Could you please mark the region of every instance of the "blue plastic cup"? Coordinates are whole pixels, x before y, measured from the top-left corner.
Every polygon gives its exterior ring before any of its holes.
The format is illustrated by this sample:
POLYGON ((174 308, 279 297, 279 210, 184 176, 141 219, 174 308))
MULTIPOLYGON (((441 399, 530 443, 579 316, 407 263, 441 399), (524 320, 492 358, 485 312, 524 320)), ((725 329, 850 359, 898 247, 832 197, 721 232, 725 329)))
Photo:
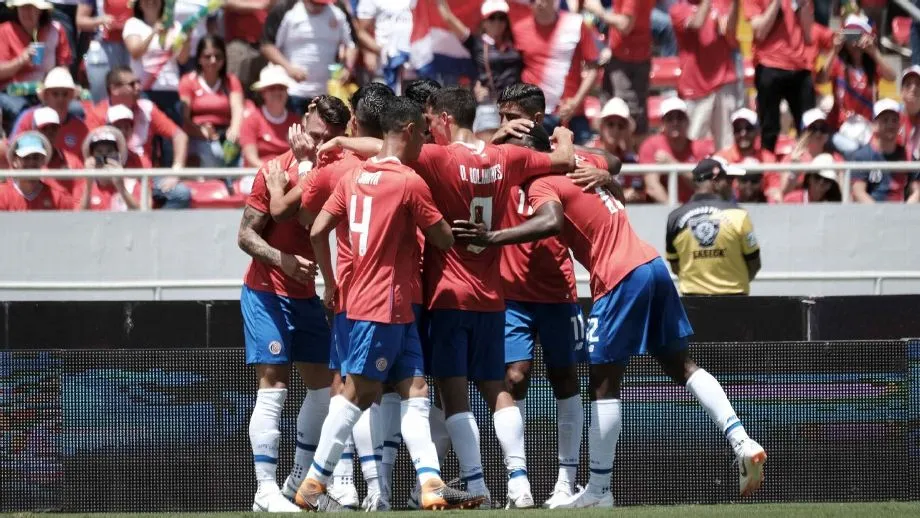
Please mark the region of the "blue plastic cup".
POLYGON ((34 49, 35 51, 32 57, 32 64, 36 66, 41 66, 44 60, 45 54, 45 44, 41 42, 34 42, 30 44, 30 48, 34 49))

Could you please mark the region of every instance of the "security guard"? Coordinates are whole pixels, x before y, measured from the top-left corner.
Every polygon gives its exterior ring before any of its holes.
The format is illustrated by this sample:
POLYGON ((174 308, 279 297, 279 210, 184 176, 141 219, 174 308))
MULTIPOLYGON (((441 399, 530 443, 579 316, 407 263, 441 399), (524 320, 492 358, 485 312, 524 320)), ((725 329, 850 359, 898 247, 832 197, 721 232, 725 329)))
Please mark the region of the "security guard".
POLYGON ((684 295, 749 295, 750 284, 761 267, 759 248, 748 213, 731 200, 733 176, 745 174, 743 169, 728 166, 719 160, 708 158, 701 161, 694 170, 695 193, 691 200, 669 214, 666 236, 666 254, 672 270, 679 277, 679 291, 684 295))

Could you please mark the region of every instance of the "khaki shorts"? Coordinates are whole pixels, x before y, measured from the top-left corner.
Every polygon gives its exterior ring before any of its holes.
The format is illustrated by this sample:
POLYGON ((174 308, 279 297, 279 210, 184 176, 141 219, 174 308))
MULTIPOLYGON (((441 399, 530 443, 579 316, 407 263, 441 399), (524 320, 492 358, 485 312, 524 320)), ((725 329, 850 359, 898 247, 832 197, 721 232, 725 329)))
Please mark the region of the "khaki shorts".
POLYGON ((227 68, 229 72, 237 76, 240 81, 246 96, 250 97, 254 94, 250 89, 251 85, 258 80, 259 72, 267 65, 267 61, 258 49, 247 42, 240 40, 233 40, 227 46, 227 68))
POLYGON ((627 62, 612 58, 606 67, 605 90, 613 96, 623 99, 628 106, 636 125, 635 133, 640 136, 648 133, 647 101, 649 94, 651 61, 641 62, 627 62))

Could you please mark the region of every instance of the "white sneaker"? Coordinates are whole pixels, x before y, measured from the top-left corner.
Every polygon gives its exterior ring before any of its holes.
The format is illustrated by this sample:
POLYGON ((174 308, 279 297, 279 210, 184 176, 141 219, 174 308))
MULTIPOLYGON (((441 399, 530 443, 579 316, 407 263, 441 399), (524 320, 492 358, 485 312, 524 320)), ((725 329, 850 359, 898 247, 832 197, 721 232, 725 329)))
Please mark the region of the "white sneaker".
POLYGON ((600 495, 588 491, 588 488, 584 488, 567 500, 554 507, 555 509, 562 508, 588 508, 592 507, 603 508, 610 508, 614 507, 614 502, 612 493, 608 492, 600 495))
POLYGON ((280 491, 274 492, 256 493, 252 507, 252 512, 287 513, 297 513, 301 512, 301 508, 289 500, 280 491))
POLYGON ((294 483, 292 479, 289 475, 286 479, 281 489, 282 495, 290 501, 293 502, 297 492, 298 486, 294 483))
POLYGON ((359 505, 359 500, 356 488, 353 484, 339 484, 337 485, 329 485, 327 488, 327 494, 342 506, 353 510, 357 510, 359 505))
POLYGON ((504 509, 529 509, 535 507, 534 499, 530 491, 526 491, 519 494, 514 495, 509 492, 507 503, 504 509))
POLYGON ((557 481, 552 494, 548 500, 543 503, 542 507, 551 509, 555 509, 561 504, 569 500, 573 495, 573 489, 568 483, 557 481))
POLYGON ((764 475, 763 471, 767 456, 766 452, 757 442, 749 438, 744 440, 735 448, 739 469, 739 491, 742 496, 750 496, 761 487, 764 479, 764 475))
POLYGON ((391 507, 386 498, 381 494, 370 495, 370 494, 365 497, 361 507, 366 512, 381 512, 390 511, 391 507))

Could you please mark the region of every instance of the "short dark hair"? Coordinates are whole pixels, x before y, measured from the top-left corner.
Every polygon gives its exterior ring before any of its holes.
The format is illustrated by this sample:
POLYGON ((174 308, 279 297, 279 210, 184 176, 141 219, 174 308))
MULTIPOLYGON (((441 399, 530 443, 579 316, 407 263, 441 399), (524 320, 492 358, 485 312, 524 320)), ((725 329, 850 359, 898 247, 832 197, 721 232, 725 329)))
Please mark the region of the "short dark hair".
POLYGON ((399 131, 405 128, 407 124, 412 123, 422 124, 422 112, 419 106, 408 98, 401 97, 397 97, 388 101, 384 110, 380 118, 381 127, 384 133, 399 131))
MULTIPOLYGON (((133 17, 146 23, 144 19, 144 14, 140 4, 142 3, 139 0, 134 2, 133 13, 133 17)), ((165 7, 165 0, 162 0, 160 6, 159 11, 157 17, 158 20, 162 18, 164 13, 165 7)))
MULTIPOLYGON (((224 41, 220 36, 208 34, 201 39, 197 46, 195 55, 196 57, 196 61, 195 66, 198 73, 201 73, 200 57, 207 46, 210 46, 221 52, 224 58, 219 73, 219 77, 226 80, 227 74, 227 56, 226 45, 224 41)), ((222 87, 229 89, 229 85, 223 84, 222 87)))
POLYGON ((111 68, 109 72, 106 75, 106 84, 107 92, 110 93, 112 86, 118 82, 120 74, 125 73, 133 73, 133 70, 129 66, 125 65, 118 65, 111 68))
POLYGON ((520 138, 512 138, 508 139, 507 143, 515 145, 519 145, 533 149, 540 152, 550 152, 552 148, 549 135, 542 124, 535 124, 527 134, 520 138))
POLYGON ((478 103, 470 90, 458 87, 444 88, 432 94, 427 103, 432 110, 437 113, 446 113, 453 117, 460 128, 471 130, 474 122, 478 103))
POLYGON ((499 105, 506 103, 513 103, 519 105, 527 114, 544 113, 546 108, 545 96, 542 90, 538 86, 527 83, 517 83, 504 88, 501 92, 497 101, 499 105))
POLYGON ((404 96, 417 104, 420 108, 424 108, 430 96, 435 92, 441 89, 442 85, 438 82, 434 80, 426 78, 421 78, 408 82, 404 89, 404 96))
POLYGON ((353 96, 351 100, 355 118, 363 131, 369 136, 380 137, 383 133, 381 122, 381 117, 388 104, 396 98, 395 94, 388 86, 378 83, 371 83, 360 88, 353 96))
POLYGON ((325 124, 335 127, 343 131, 347 128, 348 123, 351 117, 351 113, 345 103, 340 99, 336 97, 328 95, 320 95, 313 99, 308 109, 308 114, 316 112, 325 124))

